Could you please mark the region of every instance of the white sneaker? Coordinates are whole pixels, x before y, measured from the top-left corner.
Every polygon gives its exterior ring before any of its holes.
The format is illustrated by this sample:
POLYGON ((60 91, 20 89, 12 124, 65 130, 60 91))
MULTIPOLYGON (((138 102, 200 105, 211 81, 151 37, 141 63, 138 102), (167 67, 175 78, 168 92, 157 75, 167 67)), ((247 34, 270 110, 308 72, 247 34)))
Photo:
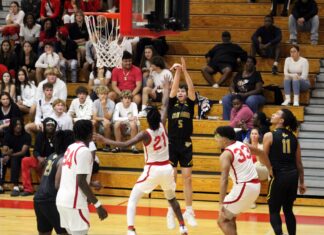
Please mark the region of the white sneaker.
POLYGON ((175 219, 174 212, 172 210, 168 210, 166 218, 167 220, 167 228, 170 229, 170 230, 175 229, 176 225, 175 223, 175 219))
POLYGON ((219 89, 219 86, 216 82, 212 87, 217 89, 218 87, 219 89))
POLYGON ((187 210, 183 213, 183 217, 187 222, 190 226, 194 227, 198 225, 196 221, 194 211, 187 211, 187 210))
POLYGON ((127 235, 136 235, 136 234, 135 230, 128 230, 127 233, 127 235))
POLYGON ((288 106, 290 104, 291 100, 289 99, 285 99, 285 101, 280 105, 284 106, 288 106))
POLYGON ((187 226, 180 226, 180 230, 179 228, 180 232, 180 234, 183 235, 188 235, 188 231, 186 227, 187 226))
POLYGON ((252 209, 258 208, 257 207, 256 203, 254 203, 249 207, 252 209))
POLYGON ((148 116, 147 115, 147 111, 143 110, 139 112, 138 115, 139 118, 144 117, 148 116))
POLYGON ((117 10, 116 6, 114 6, 110 9, 106 11, 110 13, 115 13, 117 10))

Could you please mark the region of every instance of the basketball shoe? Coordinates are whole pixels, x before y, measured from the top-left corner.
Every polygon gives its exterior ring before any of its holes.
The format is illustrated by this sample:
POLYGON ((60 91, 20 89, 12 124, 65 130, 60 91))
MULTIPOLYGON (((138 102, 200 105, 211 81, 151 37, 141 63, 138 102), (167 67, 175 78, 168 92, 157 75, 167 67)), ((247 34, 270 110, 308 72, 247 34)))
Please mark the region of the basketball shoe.
POLYGON ((183 217, 187 222, 190 226, 194 227, 198 225, 196 221, 194 211, 192 210, 187 210, 183 213, 183 217))
POLYGON ((188 235, 188 231, 186 227, 187 226, 180 226, 180 230, 179 228, 180 232, 180 234, 183 235, 188 235))
POLYGON ((128 230, 127 233, 127 235, 137 235, 135 230, 128 230))
POLYGON ((167 217, 166 215, 167 223, 167 228, 171 230, 174 229, 175 229, 176 225, 175 222, 175 218, 174 213, 172 209, 173 208, 168 208, 167 217))

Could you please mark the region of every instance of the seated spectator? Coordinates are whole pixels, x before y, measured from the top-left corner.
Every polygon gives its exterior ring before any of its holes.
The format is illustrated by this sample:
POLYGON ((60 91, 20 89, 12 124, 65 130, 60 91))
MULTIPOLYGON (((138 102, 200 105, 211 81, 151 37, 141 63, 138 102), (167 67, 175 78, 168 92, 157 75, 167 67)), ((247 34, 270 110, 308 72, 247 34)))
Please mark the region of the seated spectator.
POLYGON ((98 12, 100 9, 100 0, 80 0, 80 7, 83 12, 98 12))
MULTIPOLYGON (((114 133, 116 141, 121 141, 123 136, 131 135, 131 138, 134 138, 138 132, 138 125, 137 127, 138 118, 137 120, 138 111, 136 103, 132 102, 131 103, 132 98, 132 94, 131 91, 124 90, 121 94, 121 98, 122 98, 121 102, 117 103, 113 114, 113 121, 114 133)), ((134 144, 131 148, 131 149, 133 153, 139 153, 139 152, 134 144)), ((119 147, 115 147, 112 151, 114 153, 120 152, 120 148, 119 147)))
POLYGON ((67 70, 71 71, 71 76, 70 78, 73 83, 77 82, 77 70, 78 66, 77 55, 77 51, 78 47, 76 43, 72 40, 68 38, 68 31, 66 27, 63 27, 59 28, 57 33, 58 41, 56 45, 57 52, 60 58, 60 63, 59 61, 60 69, 62 74, 62 78, 66 83, 67 81, 67 70))
POLYGON ((21 112, 25 113, 29 113, 30 109, 34 103, 36 91, 36 87, 32 81, 30 81, 27 73, 24 69, 20 69, 17 74, 16 85, 17 102, 16 103, 21 111, 21 112))
POLYGON ((140 69, 132 64, 132 54, 126 51, 124 51, 122 59, 122 67, 120 68, 117 67, 113 69, 112 74, 112 89, 115 94, 116 95, 120 97, 122 91, 126 90, 130 90, 132 91, 133 101, 134 102, 138 105, 140 105, 141 101, 141 97, 140 93, 142 88, 142 74, 140 69))
POLYGON ((160 36, 162 37, 154 38, 155 39, 149 38, 141 37, 136 45, 136 48, 135 53, 136 51, 135 58, 135 65, 140 65, 141 58, 146 46, 151 45, 153 46, 157 53, 157 55, 164 56, 168 50, 168 46, 166 41, 166 37, 164 36, 160 36))
POLYGON ((52 43, 53 46, 57 41, 56 35, 57 29, 55 24, 54 24, 52 19, 48 18, 49 19, 44 20, 40 33, 39 40, 39 44, 38 53, 39 55, 43 53, 44 51, 45 42, 46 43, 52 43))
POLYGON ((32 13, 36 19, 39 19, 40 15, 40 4, 41 6, 40 0, 21 0, 21 8, 24 12, 25 14, 30 13, 32 13))
POLYGON ((43 77, 45 69, 50 68, 56 68, 59 66, 60 58, 58 54, 54 52, 54 45, 51 43, 49 42, 45 44, 45 52, 40 56, 36 62, 35 66, 36 68, 36 80, 38 85, 43 79, 43 77))
MULTIPOLYGON (((103 133, 103 134, 106 138, 110 138, 111 136, 111 122, 115 106, 115 103, 108 98, 108 88, 105 86, 99 86, 97 89, 97 94, 99 98, 99 99, 95 100, 93 104, 93 116, 92 120, 94 128, 95 128, 95 132, 98 131, 99 133, 103 133)), ((110 148, 111 147, 107 146, 102 150, 107 152, 110 151, 110 148)))
POLYGON ((213 47, 205 56, 207 60, 207 65, 202 70, 203 76, 206 80, 212 87, 217 88, 223 84, 227 80, 232 77, 232 74, 236 69, 241 61, 246 61, 247 54, 239 45, 231 43, 231 36, 229 32, 225 31, 222 34, 222 43, 219 44, 213 47), (222 76, 219 81, 215 83, 213 75, 218 72, 222 74, 222 76))
POLYGON ((37 102, 35 110, 36 109, 35 121, 32 123, 28 123, 25 127, 26 132, 30 134, 35 133, 41 131, 43 131, 43 120, 51 116, 54 111, 52 105, 53 103, 57 98, 53 96, 53 84, 49 83, 45 83, 42 87, 44 96, 42 96, 36 99, 37 102))
POLYGON ((258 111, 260 107, 265 104, 266 100, 262 93, 263 87, 263 81, 260 72, 256 71, 256 61, 254 57, 248 56, 246 63, 242 72, 237 73, 232 82, 229 88, 230 94, 224 96, 222 100, 223 108, 223 120, 229 120, 230 118, 231 102, 232 96, 237 94, 242 97, 245 103, 254 113, 258 111))
POLYGON ((259 111, 255 113, 254 112, 253 119, 253 127, 258 129, 261 136, 263 138, 264 135, 268 132, 270 132, 270 128, 271 124, 269 120, 267 118, 264 112, 259 111))
POLYGON ((86 55, 85 59, 86 61, 83 66, 83 68, 88 70, 93 71, 96 65, 97 58, 96 51, 92 42, 92 40, 90 40, 86 42, 85 47, 86 51, 86 55))
POLYGON ((20 55, 18 59, 18 66, 20 69, 24 69, 27 73, 30 80, 35 82, 36 78, 36 69, 35 65, 38 58, 36 53, 33 51, 31 42, 26 41, 23 43, 23 47, 21 51, 20 55))
MULTIPOLYGON (((146 109, 148 105, 149 101, 149 98, 151 98, 153 102, 161 102, 162 100, 163 84, 165 76, 166 77, 171 81, 173 76, 171 72, 166 67, 165 62, 163 58, 159 56, 156 56, 152 58, 151 67, 151 75, 149 79, 153 80, 154 88, 148 87, 144 87, 143 89, 142 102, 142 110, 139 114, 139 117, 146 117, 147 113, 146 109)), ((147 83, 152 83, 149 81, 147 81, 147 83)))
POLYGON ((140 67, 143 71, 143 68, 150 69, 151 65, 151 62, 153 57, 158 55, 156 51, 152 45, 147 45, 146 47, 145 45, 144 53, 143 51, 140 63, 140 67))
POLYGON ((232 106, 230 120, 230 126, 234 128, 241 128, 245 127, 250 130, 253 126, 253 113, 250 108, 246 105, 245 106, 243 98, 239 95, 235 95, 233 96, 232 97, 232 106))
POLYGON ((10 39, 16 41, 19 37, 19 29, 21 24, 22 26, 25 13, 21 10, 20 9, 19 3, 15 1, 14 1, 10 3, 9 13, 6 17, 6 25, 2 26, 0 26, 0 32, 3 34, 1 35, 7 38, 5 39, 10 39))
POLYGON ((53 24, 55 21, 56 27, 58 24, 59 18, 61 6, 61 4, 60 0, 41 0, 40 11, 40 18, 42 22, 47 19, 49 18, 53 20, 53 24))
POLYGON ((2 92, 0 98, 0 133, 1 135, 8 126, 9 128, 9 124, 10 124, 12 119, 15 118, 21 118, 22 116, 22 114, 18 107, 14 102, 10 96, 11 95, 7 92, 2 92))
POLYGON ((121 51, 126 51, 132 54, 132 43, 137 43, 138 39, 137 37, 133 38, 124 37, 119 35, 118 40, 115 40, 110 43, 115 47, 121 48, 121 51))
POLYGON ((308 31, 311 33, 310 39, 312 45, 317 45, 318 41, 318 35, 319 23, 318 10, 317 3, 313 0, 296 0, 296 1, 292 10, 292 14, 289 17, 289 23, 290 43, 295 44, 297 44, 297 30, 308 31))
POLYGON ((0 64, 2 64, 6 66, 12 76, 15 76, 15 71, 16 71, 18 66, 17 63, 16 53, 13 51, 10 42, 7 40, 3 40, 1 44, 0 55, 0 64))
POLYGON ((72 117, 74 122, 78 121, 83 119, 90 120, 92 119, 93 103, 89 96, 88 95, 88 89, 82 86, 79 86, 76 90, 76 92, 77 98, 73 99, 69 109, 68 114, 72 117))
POLYGON ((20 196, 20 191, 18 186, 19 182, 19 178, 21 169, 21 162, 24 157, 29 157, 30 155, 29 147, 31 146, 31 136, 24 131, 24 125, 22 119, 18 118, 11 119, 9 128, 8 132, 5 132, 4 141, 2 149, 2 157, 1 161, 2 167, 0 167, 1 172, 0 175, 0 190, 3 189, 3 185, 6 173, 7 167, 10 166, 11 170, 11 178, 9 182, 13 184, 13 188, 10 196, 20 196))
POLYGON ((291 102, 291 87, 293 88, 293 92, 294 96, 293 105, 295 106, 299 106, 299 96, 300 92, 308 91, 310 87, 310 82, 308 78, 309 68, 309 64, 307 59, 300 56, 299 49, 298 45, 293 45, 290 50, 290 57, 286 57, 284 68, 284 85, 285 99, 282 105, 289 105, 291 102))
POLYGON ((23 24, 20 28, 20 33, 19 33, 21 44, 22 44, 27 41, 31 44, 32 44, 33 51, 36 53, 38 50, 39 39, 41 27, 39 24, 36 24, 36 20, 33 14, 34 13, 27 13, 24 18, 23 24))
POLYGON ((9 72, 6 72, 2 74, 2 77, 0 87, 1 92, 5 92, 9 93, 11 98, 15 101, 16 99, 16 87, 13 81, 12 77, 9 72))
POLYGON ((75 14, 79 9, 79 7, 77 5, 76 0, 64 0, 64 6, 62 20, 64 24, 70 24, 75 22, 75 14))
POLYGON ((54 112, 52 113, 50 117, 54 119, 57 123, 57 130, 73 130, 73 122, 71 116, 69 115, 65 112, 66 108, 66 102, 60 99, 55 99, 52 105, 53 109, 54 112))
POLYGON ((34 190, 32 185, 31 170, 35 169, 39 177, 41 177, 47 159, 54 151, 54 136, 57 124, 55 120, 51 118, 47 118, 42 122, 44 131, 37 134, 35 143, 34 147, 33 156, 27 158, 23 158, 21 164, 22 174, 23 192, 19 195, 24 196, 28 196, 33 194, 34 190))
MULTIPOLYGON (((289 8, 290 0, 283 0, 284 5, 282 11, 280 15, 284 17, 287 17, 288 16, 288 12, 289 8)), ((280 4, 280 0, 272 0, 271 10, 270 15, 273 16, 277 16, 277 6, 279 2, 280 4)))
POLYGON ((90 96, 90 97, 94 102, 97 98, 98 100, 98 97, 96 93, 96 89, 100 86, 108 86, 109 83, 111 78, 112 74, 107 68, 103 66, 97 67, 96 62, 95 64, 94 62, 95 66, 93 70, 90 74, 89 77, 88 86, 91 91, 90 96))
POLYGON ((261 57, 270 58, 274 58, 274 63, 272 67, 272 74, 277 74, 278 72, 278 64, 280 53, 280 43, 282 38, 282 34, 280 29, 277 27, 273 25, 273 17, 269 15, 264 17, 264 26, 258 28, 256 32, 254 33, 252 37, 251 54, 252 57, 255 57, 257 52, 261 57))

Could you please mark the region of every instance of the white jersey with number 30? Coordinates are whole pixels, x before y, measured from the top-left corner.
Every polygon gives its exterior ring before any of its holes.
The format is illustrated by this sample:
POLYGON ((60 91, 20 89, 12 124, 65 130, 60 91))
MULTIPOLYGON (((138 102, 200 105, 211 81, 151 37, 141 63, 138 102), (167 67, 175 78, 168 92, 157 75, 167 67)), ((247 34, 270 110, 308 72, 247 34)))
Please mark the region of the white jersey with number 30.
POLYGON ((254 164, 253 163, 251 154, 250 150, 247 145, 241 142, 237 141, 231 145, 226 147, 225 150, 230 151, 231 153, 233 158, 231 164, 230 173, 229 171, 230 176, 235 183, 241 183, 248 182, 254 179, 258 179, 258 177, 256 169, 254 164))
POLYGON ((162 123, 160 123, 160 128, 154 131, 150 129, 146 129, 146 131, 149 135, 150 137, 150 141, 148 144, 144 145, 144 151, 145 161, 146 163, 159 162, 168 161, 169 159, 168 138, 166 131, 162 123))

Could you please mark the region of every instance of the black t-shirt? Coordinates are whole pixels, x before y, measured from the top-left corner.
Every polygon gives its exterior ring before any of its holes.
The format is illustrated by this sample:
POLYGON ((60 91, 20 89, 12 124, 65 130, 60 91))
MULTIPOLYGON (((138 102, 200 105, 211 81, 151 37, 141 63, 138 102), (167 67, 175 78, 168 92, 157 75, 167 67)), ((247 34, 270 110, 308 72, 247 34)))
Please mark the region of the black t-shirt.
POLYGON ((87 28, 85 23, 82 24, 82 27, 79 27, 77 23, 74 23, 70 25, 69 30, 69 35, 72 40, 85 39, 87 41, 89 40, 89 36, 87 28))
POLYGON ((264 83, 261 76, 260 72, 256 71, 255 71, 248 77, 244 77, 243 79, 242 72, 238 73, 234 78, 233 82, 235 87, 234 88, 235 92, 240 93, 245 93, 250 91, 255 90, 256 86, 257 83, 260 82, 264 83))
POLYGON ((52 138, 47 138, 45 134, 43 132, 39 132, 36 137, 35 145, 34 150, 34 156, 36 157, 40 156, 41 157, 47 157, 54 153, 54 147, 52 138))
POLYGON ((17 117, 21 118, 22 116, 22 114, 18 107, 15 103, 12 103, 10 109, 10 111, 6 114, 4 114, 2 110, 2 106, 0 106, 0 120, 9 119, 13 119, 11 118, 17 117))
POLYGON ((296 136, 290 131, 286 129, 282 128, 279 128, 272 132, 273 136, 273 139, 272 144, 270 148, 269 158, 274 172, 285 172, 293 170, 297 170, 296 161, 296 154, 298 143, 296 136))
POLYGON ((30 156, 30 152, 29 148, 31 145, 31 137, 28 133, 24 132, 22 135, 16 136, 18 135, 14 135, 9 131, 7 132, 5 132, 4 139, 4 146, 8 146, 9 148, 13 150, 14 153, 19 152, 22 150, 23 145, 27 145, 28 146, 28 150, 26 152, 24 156, 30 156))
POLYGON ((168 132, 169 138, 172 142, 172 140, 179 141, 189 141, 193 131, 193 127, 194 109, 195 102, 191 100, 188 97, 187 99, 183 104, 178 101, 177 97, 174 97, 169 99, 168 113, 168 132))
POLYGON ((67 39, 66 44, 67 45, 63 45, 61 42, 57 42, 56 47, 57 53, 62 53, 63 57, 68 60, 73 59, 77 59, 77 53, 78 45, 73 40, 67 39))
POLYGON ((57 193, 57 189, 55 187, 55 176, 57 171, 57 167, 58 161, 62 158, 64 154, 56 155, 58 154, 54 153, 53 154, 49 156, 46 162, 46 165, 43 176, 42 176, 40 184, 36 193, 35 192, 34 201, 43 202, 55 202, 57 193))

